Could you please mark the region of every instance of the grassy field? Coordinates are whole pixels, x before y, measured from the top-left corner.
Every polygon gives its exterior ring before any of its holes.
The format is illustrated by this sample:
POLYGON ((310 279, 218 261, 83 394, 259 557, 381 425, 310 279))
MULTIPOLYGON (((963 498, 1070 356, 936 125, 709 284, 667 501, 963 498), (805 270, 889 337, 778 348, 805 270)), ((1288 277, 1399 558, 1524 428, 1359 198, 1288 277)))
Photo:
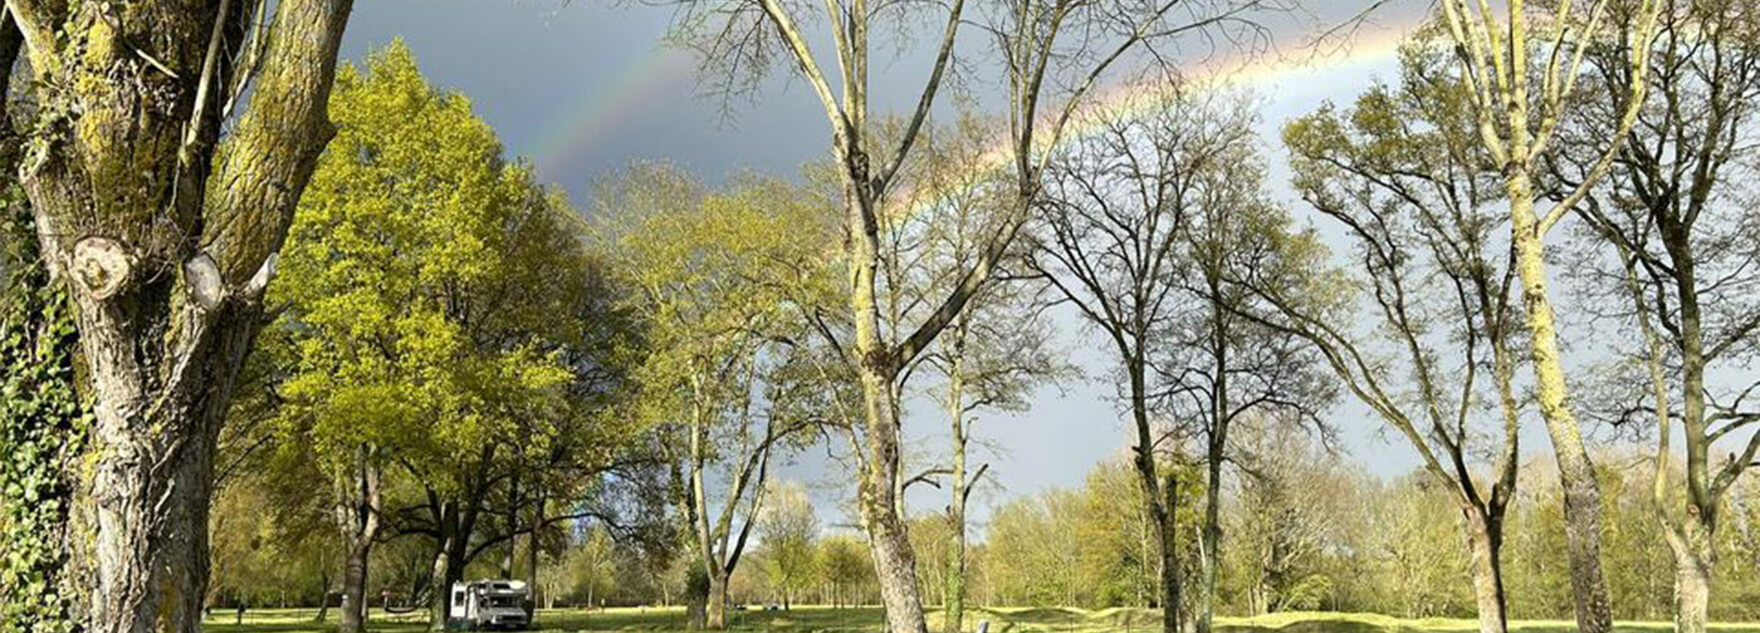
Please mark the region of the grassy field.
MULTIPOLYGON (((1005 608, 969 610, 967 628, 975 628, 979 621, 990 621, 990 633, 1153 633, 1158 627, 1160 613, 1142 609, 1005 608)), ((1463 619, 1431 619, 1413 620, 1370 614, 1313 613, 1286 613, 1250 618, 1219 618, 1221 633, 1468 633, 1478 630, 1475 621, 1463 619)), ((789 612, 737 611, 732 614, 731 630, 737 632, 792 633, 878 633, 883 619, 878 608, 835 609, 815 607, 798 607, 789 612)), ((632 633, 672 633, 686 630, 683 609, 628 608, 589 612, 578 610, 540 610, 536 629, 551 631, 618 631, 632 633)), ((328 622, 314 622, 315 610, 254 610, 246 613, 242 625, 234 625, 234 613, 217 611, 204 625, 205 633, 321 633, 335 630, 334 609, 328 622)), ((373 611, 371 630, 388 633, 419 633, 427 623, 424 614, 392 616, 373 611)), ((1566 633, 1574 630, 1574 622, 1562 621, 1519 621, 1512 624, 1512 631, 1522 633, 1566 633)), ((1667 622, 1621 622, 1615 630, 1624 633, 1659 633, 1673 629, 1667 622)), ((1760 623, 1712 624, 1713 633, 1760 633, 1760 623)), ((931 613, 931 626, 935 628, 937 614, 931 613)))

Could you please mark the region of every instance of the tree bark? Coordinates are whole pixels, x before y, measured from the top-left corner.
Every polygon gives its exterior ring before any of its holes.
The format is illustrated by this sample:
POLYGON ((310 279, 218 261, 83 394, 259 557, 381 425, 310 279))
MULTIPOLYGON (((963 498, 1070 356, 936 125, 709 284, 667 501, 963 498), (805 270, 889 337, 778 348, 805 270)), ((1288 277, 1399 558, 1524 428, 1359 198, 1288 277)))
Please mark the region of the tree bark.
POLYGON ((241 34, 245 3, 212 2, 119 7, 103 3, 7 3, 24 36, 33 70, 42 87, 34 140, 19 172, 36 218, 44 260, 70 285, 95 414, 76 519, 86 535, 71 552, 86 579, 85 626, 94 633, 199 632, 210 567, 207 530, 213 455, 238 371, 260 327, 261 300, 297 201, 332 130, 325 116, 337 49, 351 5, 348 0, 290 0, 279 3, 249 107, 217 151, 223 98, 237 69, 215 63, 210 43, 241 34))
POLYGON ((1163 633, 1178 633, 1183 630, 1183 601, 1178 550, 1176 519, 1177 497, 1177 477, 1170 471, 1161 485, 1165 498, 1159 505, 1163 508, 1155 513, 1161 544, 1161 559, 1160 572, 1162 588, 1163 633))
POLYGON ((1221 480, 1231 416, 1229 395, 1229 346, 1225 310, 1221 303, 1220 276, 1212 266, 1206 272, 1209 293, 1212 354, 1214 358, 1206 452, 1207 475, 1202 533, 1199 543, 1199 572, 1194 630, 1198 633, 1210 633, 1212 626, 1220 544, 1222 536, 1220 510, 1221 480))
POLYGON ((327 620, 332 595, 331 586, 332 579, 328 570, 326 570, 320 573, 320 608, 318 612, 314 617, 313 621, 317 623, 321 623, 327 620))
MULTIPOLYGON (((898 407, 894 387, 899 367, 882 340, 875 289, 878 256, 877 220, 865 197, 848 192, 850 244, 852 249, 851 306, 854 313, 856 366, 862 386, 867 443, 866 462, 858 496, 860 511, 869 539, 888 630, 892 633, 928 633, 917 580, 915 556, 908 539, 908 530, 898 511, 898 470, 900 462, 898 407)), ((850 179, 845 188, 865 187, 865 174, 850 179)))
POLYGON ((1212 627, 1218 567, 1219 545, 1222 535, 1220 520, 1220 480, 1222 472, 1222 444, 1225 431, 1220 425, 1211 431, 1218 439, 1212 439, 1207 462, 1207 474, 1205 504, 1199 559, 1200 566, 1196 601, 1195 630, 1199 633, 1209 633, 1212 627))
POLYGON ((707 606, 711 590, 710 581, 706 572, 698 567, 688 571, 686 592, 687 610, 687 626, 692 630, 702 630, 707 628, 707 606))
POLYGON ((705 611, 705 628, 712 630, 723 630, 727 628, 728 592, 728 579, 725 574, 709 574, 709 588, 705 611))
MULTIPOLYGON (((528 537, 528 566, 526 572, 526 582, 533 594, 529 595, 524 605, 527 615, 528 624, 535 621, 536 599, 536 592, 538 587, 540 556, 539 532, 535 529, 528 537)), ((543 520, 546 503, 546 499, 542 491, 537 491, 535 500, 534 525, 543 520)))
POLYGON ((1715 551, 1712 537, 1714 530, 1697 516, 1693 515, 1680 522, 1679 529, 1665 523, 1664 528, 1675 564, 1674 613, 1675 629, 1677 633, 1705 633, 1707 629, 1709 600, 1711 591, 1715 551))
POLYGON ((351 480, 343 489, 337 511, 343 530, 342 537, 346 552, 343 580, 341 612, 338 633, 360 633, 364 630, 368 615, 367 601, 368 565, 373 547, 380 529, 381 498, 379 489, 380 475, 369 447, 362 445, 357 449, 351 480))
POLYGON ((343 577, 340 619, 338 629, 339 633, 359 633, 364 630, 368 617, 367 592, 368 574, 368 562, 370 555, 370 545, 356 544, 349 549, 343 577))
POLYGON ((951 334, 947 402, 952 438, 952 463, 950 476, 950 500, 948 513, 953 535, 946 562, 946 590, 943 624, 944 633, 961 633, 963 625, 967 554, 966 502, 969 495, 966 477, 968 440, 965 422, 964 382, 965 321, 963 317, 951 334))
POLYGON ((1599 485, 1576 418, 1570 404, 1557 336, 1554 312, 1549 299, 1542 233, 1534 210, 1532 181, 1525 163, 1517 163, 1507 167, 1506 182, 1512 217, 1512 238, 1517 251, 1516 264, 1521 279, 1527 325, 1530 333, 1536 400, 1551 439, 1563 486, 1567 544, 1577 622, 1581 633, 1608 633, 1611 629, 1611 608, 1607 586, 1600 563, 1601 514, 1599 485))
POLYGON ((460 526, 460 519, 456 505, 452 502, 442 502, 439 511, 437 548, 431 574, 433 585, 430 600, 429 631, 441 631, 445 629, 449 613, 451 586, 462 577, 463 556, 466 545, 466 532, 460 526))
POLYGON ((1463 510, 1467 539, 1471 557, 1471 573, 1478 616, 1480 633, 1508 633, 1507 600, 1500 557, 1503 525, 1501 516, 1486 516, 1476 508, 1468 507, 1463 510))

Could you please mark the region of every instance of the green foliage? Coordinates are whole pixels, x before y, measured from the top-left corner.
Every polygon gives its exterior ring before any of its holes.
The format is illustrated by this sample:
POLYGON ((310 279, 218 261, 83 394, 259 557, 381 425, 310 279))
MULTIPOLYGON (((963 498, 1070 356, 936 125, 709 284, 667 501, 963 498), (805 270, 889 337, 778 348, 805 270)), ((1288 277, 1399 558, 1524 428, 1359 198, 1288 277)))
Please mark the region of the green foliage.
POLYGON ((78 623, 71 617, 72 589, 66 584, 69 554, 64 542, 76 484, 71 470, 83 446, 90 421, 89 410, 76 391, 76 334, 71 307, 61 288, 51 281, 36 251, 37 242, 27 207, 9 189, 3 202, 7 212, 0 242, 6 247, 4 293, 0 298, 0 456, 0 534, 0 631, 64 633, 78 630, 78 623))
POLYGON ((817 561, 815 542, 818 536, 820 526, 804 486, 797 482, 779 482, 771 485, 758 523, 758 536, 762 540, 763 567, 769 586, 786 604, 792 602, 794 596, 810 587, 815 577, 817 561))
POLYGON ((565 604, 597 606, 615 586, 618 563, 615 557, 615 546, 608 532, 601 528, 588 529, 584 537, 570 547, 563 557, 548 562, 539 569, 539 583, 546 598, 565 604))
POLYGON ((533 186, 525 169, 499 163, 500 146, 492 130, 474 116, 465 97, 436 91, 422 78, 407 48, 397 44, 371 57, 364 72, 348 66, 339 72, 329 115, 340 127, 299 206, 271 301, 289 306, 283 321, 297 360, 283 387, 289 405, 285 415, 305 421, 312 446, 323 455, 347 456, 361 443, 413 451, 412 458, 446 459, 471 454, 491 438, 512 436, 510 413, 557 408, 556 395, 570 376, 556 355, 527 340, 486 346, 476 330, 501 299, 512 300, 521 289, 500 285, 521 264, 519 236, 508 229, 553 213, 546 200, 531 200, 533 186))
MULTIPOLYGON (((1081 490, 1057 490, 1013 501, 999 508, 991 519, 980 554, 974 557, 975 575, 982 580, 973 592, 979 603, 1032 606, 1150 606, 1159 596, 1160 546, 1154 524, 1148 516, 1137 474, 1126 462, 1105 462, 1090 472, 1081 490)), ((1187 575, 1196 574, 1195 547, 1202 476, 1195 464, 1163 464, 1163 472, 1174 472, 1178 487, 1175 523, 1187 575)))
POLYGON ((754 389, 767 388, 773 417, 798 417, 825 393, 819 373, 799 365, 809 360, 808 316, 814 308, 830 304, 830 259, 836 234, 824 201, 777 179, 743 178, 724 192, 711 192, 682 172, 667 165, 645 164, 632 167, 600 189, 594 237, 622 286, 632 289, 624 304, 641 319, 647 337, 646 356, 636 375, 641 386, 640 415, 654 423, 700 420, 741 429, 753 419, 746 406, 754 389))
POLYGON ((369 57, 365 69, 346 67, 339 72, 329 114, 339 127, 299 207, 270 301, 287 309, 267 338, 288 358, 280 384, 288 446, 314 449, 332 467, 345 463, 358 444, 377 446, 387 458, 422 466, 424 483, 454 493, 464 473, 491 466, 479 462, 486 446, 519 447, 525 454, 603 460, 623 427, 593 414, 618 374, 626 323, 608 307, 608 294, 597 264, 581 247, 572 210, 560 196, 535 184, 528 166, 503 162, 499 141, 462 95, 437 90, 423 78, 410 51, 399 42, 369 57), (563 425, 594 423, 565 433, 563 425))

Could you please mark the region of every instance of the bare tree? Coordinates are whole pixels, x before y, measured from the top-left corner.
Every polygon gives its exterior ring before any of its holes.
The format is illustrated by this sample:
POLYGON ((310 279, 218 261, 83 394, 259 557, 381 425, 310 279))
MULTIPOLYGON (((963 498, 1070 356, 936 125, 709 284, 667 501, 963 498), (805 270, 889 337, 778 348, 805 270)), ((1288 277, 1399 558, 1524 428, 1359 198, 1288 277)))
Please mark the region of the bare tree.
POLYGON ((1482 633, 1502 633, 1508 629, 1508 609, 1500 555, 1505 517, 1516 490, 1521 405, 1514 384, 1516 367, 1513 252, 1492 237, 1501 223, 1488 206, 1497 199, 1497 174, 1486 171, 1461 83, 1440 72, 1445 61, 1420 41, 1405 48, 1401 86, 1375 86, 1344 113, 1327 108, 1290 123, 1283 135, 1293 155, 1295 185, 1305 201, 1345 233, 1358 274, 1352 280, 1366 288, 1378 328, 1366 333, 1348 326, 1361 298, 1333 279, 1315 235, 1292 235, 1274 261, 1268 260, 1239 282, 1261 294, 1273 309, 1261 322, 1299 335, 1316 345, 1351 392, 1419 452, 1426 476, 1442 487, 1460 510, 1482 633))
POLYGON ((897 376, 931 345, 990 279, 1040 195, 1039 176, 1072 117, 1095 89, 1144 50, 1151 61, 1167 61, 1170 57, 1154 50, 1155 44, 1189 33, 1224 34, 1234 40, 1263 36, 1263 29, 1247 20, 1257 12, 1288 6, 1289 0, 1165 0, 1147 3, 1076 0, 1019 0, 1003 4, 987 26, 1005 71, 1010 128, 1006 146, 1014 190, 1008 218, 980 241, 975 262, 942 296, 933 298, 927 316, 904 332, 886 333, 879 291, 883 216, 908 209, 914 202, 896 191, 898 172, 913 150, 952 66, 958 32, 969 21, 964 0, 953 0, 942 18, 935 3, 829 0, 817 6, 773 0, 742 0, 721 5, 686 1, 681 38, 699 50, 715 89, 731 92, 751 90, 769 68, 783 61, 809 86, 826 115, 844 206, 844 227, 852 340, 842 347, 844 360, 856 369, 862 389, 863 459, 858 498, 861 521, 870 538, 889 628, 895 633, 922 633, 927 630, 906 526, 899 514, 900 454, 897 376), (933 62, 903 129, 888 142, 875 134, 869 79, 875 20, 905 25, 926 12, 941 26, 933 62), (816 54, 803 27, 825 25, 833 54, 816 54))
POLYGON ((1661 3, 1656 0, 1641 0, 1635 11, 1618 10, 1628 3, 1596 0, 1584 6, 1565 0, 1532 12, 1524 0, 1507 0, 1502 16, 1495 12, 1488 1, 1442 0, 1444 23, 1452 41, 1482 145, 1496 171, 1502 174, 1511 220, 1511 238, 1522 289, 1538 407, 1547 426, 1564 486, 1568 546, 1578 627, 1585 633, 1605 633, 1611 629, 1611 605, 1601 563, 1600 491, 1568 390, 1547 276, 1545 238, 1550 229, 1572 209, 1605 174, 1635 122, 1646 93, 1649 50, 1661 3), (1568 111, 1586 52, 1605 40, 1633 50, 1631 80, 1621 88, 1620 117, 1603 138, 1610 144, 1571 191, 1562 195, 1543 218, 1536 213, 1536 172, 1544 163, 1560 122, 1568 111), (1611 12, 1625 21, 1604 29, 1603 21, 1611 12), (1530 36, 1530 20, 1538 17, 1542 30, 1530 36))
POLYGON ((291 0, 278 3, 224 0, 145 5, 9 0, 6 13, 22 35, 39 107, 20 171, 36 220, 45 259, 56 275, 69 281, 96 414, 90 448, 92 457, 78 518, 92 538, 81 539, 74 556, 88 572, 85 623, 90 631, 197 631, 208 574, 207 517, 216 436, 222 425, 236 375, 261 325, 262 300, 296 203, 332 130, 325 113, 338 47, 352 4, 349 0, 291 0))
MULTIPOLYGON (((1576 210, 1620 265, 1585 267, 1593 299, 1584 303, 1600 315, 1634 325, 1640 335, 1622 358, 1643 369, 1641 379, 1623 385, 1637 398, 1617 400, 1609 416, 1617 424, 1654 418, 1657 446, 1653 502, 1675 562, 1675 618, 1677 631, 1699 633, 1706 629, 1719 513, 1729 490, 1760 453, 1760 434, 1741 435, 1760 422, 1760 409, 1750 398, 1760 383, 1741 376, 1760 350, 1759 251, 1754 244, 1755 217, 1746 191, 1760 166, 1754 147, 1758 132, 1752 123, 1760 93, 1760 9, 1750 3, 1669 3, 1661 18, 1654 53, 1623 47, 1602 47, 1591 54, 1603 94, 1592 100, 1570 130, 1580 135, 1606 129, 1632 82, 1648 82, 1655 97, 1640 112, 1608 178, 1576 210), (1676 420, 1686 445, 1684 479, 1671 467, 1676 420), (1714 463, 1720 440, 1735 440, 1722 464, 1714 463)), ((1555 162, 1555 172, 1565 182, 1581 182, 1593 167, 1592 159, 1564 151, 1555 162)))
POLYGON ((1161 337, 1184 312, 1178 276, 1186 221, 1205 205, 1214 204, 1229 186, 1227 164, 1253 142, 1252 130, 1238 110, 1230 111, 1182 92, 1143 118, 1101 113, 1096 134, 1073 143, 1047 172, 1045 209, 1028 265, 1049 283, 1053 300, 1075 307, 1085 322, 1101 332, 1110 345, 1122 385, 1120 394, 1136 431, 1132 462, 1159 544, 1163 630, 1181 629, 1182 586, 1174 520, 1177 481, 1162 463, 1175 444, 1174 429, 1156 422, 1157 399, 1167 395, 1155 383, 1161 373, 1153 365, 1161 337))

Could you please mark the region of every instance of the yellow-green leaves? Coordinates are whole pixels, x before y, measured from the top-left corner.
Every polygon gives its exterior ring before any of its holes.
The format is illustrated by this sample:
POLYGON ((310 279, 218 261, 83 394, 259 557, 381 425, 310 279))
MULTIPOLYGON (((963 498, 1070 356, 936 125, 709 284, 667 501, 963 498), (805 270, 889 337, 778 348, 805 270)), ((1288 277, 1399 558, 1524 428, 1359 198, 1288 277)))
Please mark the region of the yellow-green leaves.
POLYGON ((340 131, 325 153, 300 206, 269 301, 287 309, 279 322, 294 353, 283 387, 285 428, 324 455, 346 460, 360 443, 378 446, 410 460, 453 464, 479 454, 478 448, 549 436, 532 430, 567 416, 567 387, 575 375, 562 356, 583 350, 578 315, 567 310, 590 294, 588 261, 567 226, 567 204, 534 183, 527 168, 502 160, 500 142, 462 96, 435 89, 422 77, 408 48, 396 43, 369 57, 366 67, 340 70, 329 111, 340 131))

